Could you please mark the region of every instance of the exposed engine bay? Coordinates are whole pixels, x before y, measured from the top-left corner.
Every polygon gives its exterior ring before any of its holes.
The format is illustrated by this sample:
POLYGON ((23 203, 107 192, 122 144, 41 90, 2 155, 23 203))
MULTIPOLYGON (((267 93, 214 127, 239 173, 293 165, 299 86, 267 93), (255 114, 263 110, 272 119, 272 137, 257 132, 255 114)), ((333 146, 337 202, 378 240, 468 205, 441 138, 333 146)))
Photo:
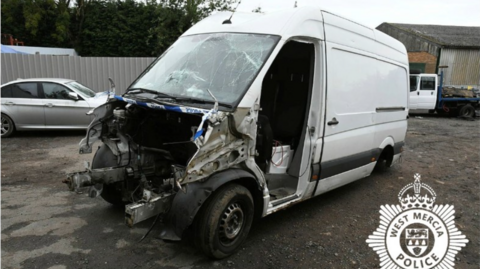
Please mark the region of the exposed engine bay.
POLYGON ((71 190, 77 192, 80 188, 89 187, 88 193, 90 197, 102 196, 107 202, 118 205, 126 205, 126 222, 129 226, 151 217, 168 211, 174 195, 179 191, 187 192, 188 183, 204 180, 215 172, 237 166, 249 170, 245 161, 251 154, 255 154, 254 142, 256 123, 249 115, 251 111, 235 112, 242 114, 238 131, 233 113, 218 111, 214 108, 210 110, 142 102, 122 97, 114 96, 110 101, 94 110, 95 119, 90 125, 86 136, 80 143, 80 154, 91 153, 93 144, 100 139, 103 143, 96 152, 92 165, 86 165, 86 171, 70 173, 65 181, 71 190))

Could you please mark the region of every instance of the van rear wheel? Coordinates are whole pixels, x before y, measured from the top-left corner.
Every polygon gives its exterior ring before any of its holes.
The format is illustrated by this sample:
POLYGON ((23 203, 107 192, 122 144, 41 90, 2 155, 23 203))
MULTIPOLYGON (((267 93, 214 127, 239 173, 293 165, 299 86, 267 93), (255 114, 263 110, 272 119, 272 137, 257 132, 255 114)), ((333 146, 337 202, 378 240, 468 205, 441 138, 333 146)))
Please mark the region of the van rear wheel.
POLYGON ((375 169, 378 171, 384 171, 391 167, 393 162, 394 152, 393 147, 391 146, 386 146, 382 151, 379 157, 375 166, 375 169))
POLYGON ((246 239, 252 224, 254 213, 254 206, 252 196, 246 187, 236 184, 229 184, 217 190, 202 208, 194 224, 195 234, 196 234, 195 243, 206 255, 216 259, 222 259, 234 253, 246 239))

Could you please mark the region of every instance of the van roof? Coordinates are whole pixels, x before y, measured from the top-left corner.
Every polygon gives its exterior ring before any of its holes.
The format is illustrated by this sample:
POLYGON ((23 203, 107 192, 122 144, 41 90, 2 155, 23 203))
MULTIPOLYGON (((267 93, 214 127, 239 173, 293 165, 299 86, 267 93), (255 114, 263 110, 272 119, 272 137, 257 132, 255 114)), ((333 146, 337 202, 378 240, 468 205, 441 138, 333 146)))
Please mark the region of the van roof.
MULTIPOLYGON (((192 35, 204 33, 226 32, 264 34, 279 35, 283 37, 287 37, 290 29, 299 29, 305 22, 312 21, 322 22, 322 17, 321 10, 317 8, 304 7, 265 13, 241 12, 236 11, 231 20, 232 24, 221 24, 232 15, 232 12, 219 12, 206 18, 195 25, 185 32, 184 35, 192 35)), ((314 37, 323 39, 323 31, 313 31, 308 35, 314 37)))
MULTIPOLYGON (((366 46, 366 50, 376 53, 386 46, 400 54, 407 54, 403 44, 397 40, 377 30, 339 16, 318 7, 312 7, 307 6, 266 13, 235 12, 231 20, 232 24, 223 24, 232 14, 232 12, 219 12, 204 19, 192 27, 182 35, 185 36, 208 33, 242 33, 265 34, 278 35, 285 39, 301 36, 325 40, 323 26, 323 22, 327 25, 331 25, 352 32, 356 33, 380 44, 385 45, 374 48, 366 46)), ((328 35, 327 40, 332 39, 328 35)))

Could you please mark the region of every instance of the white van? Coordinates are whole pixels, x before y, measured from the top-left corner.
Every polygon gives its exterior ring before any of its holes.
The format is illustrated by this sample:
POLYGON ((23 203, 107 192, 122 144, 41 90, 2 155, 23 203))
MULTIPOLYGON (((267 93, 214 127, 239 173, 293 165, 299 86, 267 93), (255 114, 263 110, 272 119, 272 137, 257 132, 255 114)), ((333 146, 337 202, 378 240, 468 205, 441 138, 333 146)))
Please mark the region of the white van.
POLYGON ((163 225, 160 237, 166 240, 179 240, 187 235, 193 237, 198 247, 211 257, 222 258, 232 254, 246 238, 254 218, 265 216, 348 183, 369 176, 376 164, 391 165, 401 156, 407 127, 408 103, 408 61, 405 47, 399 42, 378 31, 317 8, 305 7, 267 14, 239 13, 222 12, 209 17, 189 29, 130 86, 122 96, 112 96, 110 101, 93 112, 96 116, 80 146, 80 153, 92 152, 92 143, 100 139, 103 143, 87 171, 70 174, 65 181, 72 190, 89 185, 91 197, 99 195, 112 204, 126 205, 126 223, 130 226, 149 217, 162 216, 163 225))

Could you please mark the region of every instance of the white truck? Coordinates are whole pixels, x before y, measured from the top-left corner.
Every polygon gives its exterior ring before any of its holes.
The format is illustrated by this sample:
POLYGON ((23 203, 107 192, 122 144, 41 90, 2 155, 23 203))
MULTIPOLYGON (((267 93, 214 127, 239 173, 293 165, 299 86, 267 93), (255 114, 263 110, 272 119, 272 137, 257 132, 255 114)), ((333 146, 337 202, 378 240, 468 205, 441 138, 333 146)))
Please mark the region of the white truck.
POLYGON ((103 141, 88 170, 69 174, 65 181, 72 191, 87 186, 92 197, 99 195, 109 203, 125 206, 125 220, 129 226, 151 217, 162 216, 161 239, 176 240, 189 236, 204 253, 214 258, 224 258, 237 250, 247 236, 254 218, 265 216, 359 179, 369 176, 376 165, 391 166, 401 155, 407 128, 409 67, 406 49, 400 42, 378 31, 317 8, 303 7, 268 14, 240 13, 220 12, 203 20, 188 30, 161 56, 144 71, 121 96, 111 96, 110 101, 94 110, 95 118, 80 145, 80 153, 92 152, 94 141, 103 141))
POLYGON ((445 90, 443 84, 443 70, 439 75, 435 74, 426 74, 422 73, 416 74, 410 73, 410 88, 409 107, 410 111, 415 110, 428 110, 431 112, 436 112, 439 114, 448 114, 452 116, 471 117, 475 116, 475 110, 480 108, 480 100, 479 95, 470 90, 472 97, 452 96, 447 98, 444 92, 445 90))

